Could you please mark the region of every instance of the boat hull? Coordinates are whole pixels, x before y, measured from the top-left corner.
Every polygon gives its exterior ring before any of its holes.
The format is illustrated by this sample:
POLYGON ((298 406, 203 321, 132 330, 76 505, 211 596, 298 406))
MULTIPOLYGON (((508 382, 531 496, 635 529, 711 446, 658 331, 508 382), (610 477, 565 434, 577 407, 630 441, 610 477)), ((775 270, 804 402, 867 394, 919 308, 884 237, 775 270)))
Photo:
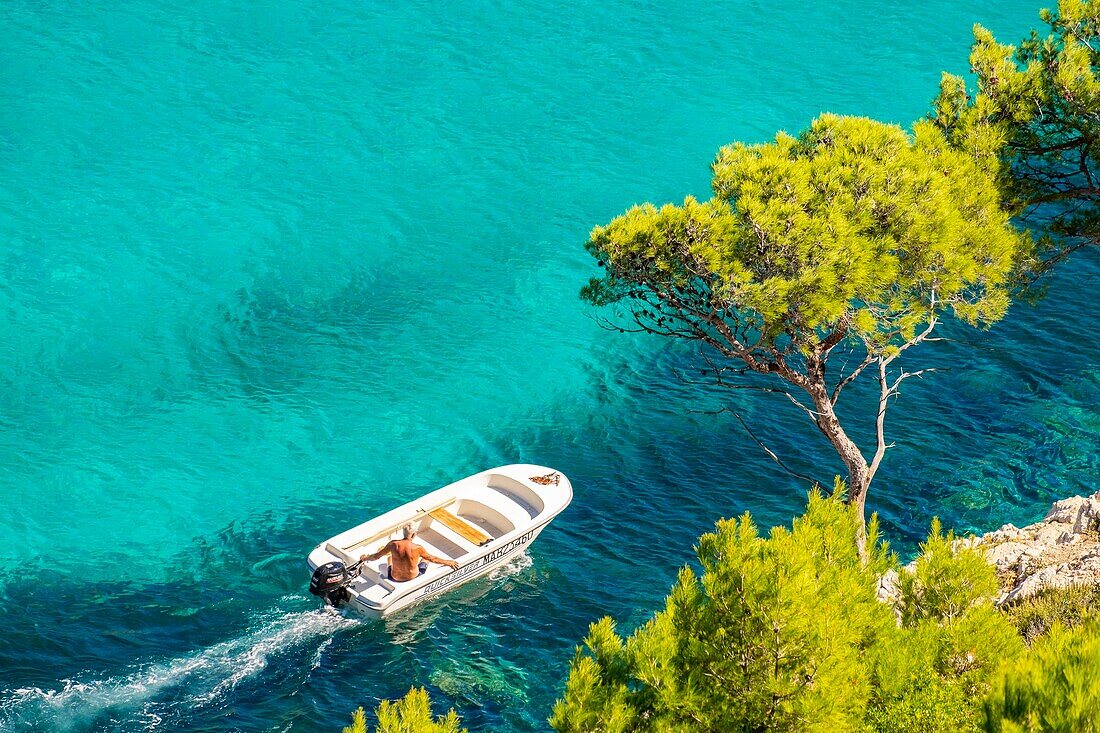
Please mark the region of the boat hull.
POLYGON ((347 607, 359 614, 371 618, 381 618, 423 602, 429 601, 475 579, 483 577, 519 555, 530 545, 547 524, 543 524, 506 544, 483 555, 420 588, 415 588, 397 597, 382 609, 374 608, 356 594, 352 593, 352 600, 347 607))

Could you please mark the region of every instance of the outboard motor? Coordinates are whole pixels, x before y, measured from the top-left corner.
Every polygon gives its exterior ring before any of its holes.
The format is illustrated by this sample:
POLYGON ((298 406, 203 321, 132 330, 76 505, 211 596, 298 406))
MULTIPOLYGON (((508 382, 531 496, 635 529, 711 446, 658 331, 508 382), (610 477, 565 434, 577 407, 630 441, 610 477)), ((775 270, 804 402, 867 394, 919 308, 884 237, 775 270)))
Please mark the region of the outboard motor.
POLYGON ((338 607, 343 604, 351 601, 346 587, 359 575, 361 562, 348 567, 338 560, 320 565, 314 572, 310 582, 309 590, 311 594, 321 597, 327 606, 338 607))

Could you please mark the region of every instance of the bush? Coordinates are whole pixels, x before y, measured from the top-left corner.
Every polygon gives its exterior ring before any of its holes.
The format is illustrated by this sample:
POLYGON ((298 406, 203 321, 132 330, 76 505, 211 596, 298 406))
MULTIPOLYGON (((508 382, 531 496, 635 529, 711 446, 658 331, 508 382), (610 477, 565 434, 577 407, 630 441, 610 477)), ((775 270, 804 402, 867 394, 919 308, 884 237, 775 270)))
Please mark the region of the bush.
POLYGON ((912 570, 900 571, 898 613, 876 599, 878 576, 895 562, 877 540, 873 521, 869 533, 869 559, 862 563, 856 548, 858 520, 839 500, 813 492, 805 514, 789 529, 774 528, 767 538, 760 537, 749 516, 718 523, 715 533, 702 536, 698 549, 702 578, 685 568, 661 612, 627 638, 619 637, 610 618, 595 624, 573 662, 564 697, 556 706, 550 724, 562 732, 608 731, 837 731, 870 730, 885 733, 980 731, 983 700, 998 665, 1024 651, 1014 627, 992 605, 997 586, 994 570, 977 550, 955 547, 952 534, 944 535, 936 521, 912 570))
POLYGON ((957 733, 980 730, 981 712, 975 701, 982 699, 988 690, 990 677, 1001 662, 1021 652, 1023 646, 1011 624, 994 608, 992 600, 998 589, 995 571, 978 550, 956 546, 952 532, 944 535, 938 520, 933 520, 931 531, 911 569, 903 569, 899 575, 900 598, 898 602, 900 629, 871 650, 872 697, 866 717, 871 728, 880 733, 957 733))
POLYGON ((985 702, 985 730, 989 733, 1097 733, 1100 728, 1100 619, 1094 615, 1085 618, 1078 627, 1072 629, 1055 622, 1046 634, 1036 640, 1027 654, 1006 665, 997 678, 985 702))
POLYGON ((988 605, 998 590, 998 581, 994 570, 979 550, 956 547, 953 531, 944 535, 938 518, 934 518, 928 538, 920 545, 921 553, 916 560, 912 571, 906 570, 899 575, 899 583, 902 596, 901 609, 904 623, 911 625, 925 619, 951 621, 961 617, 970 608, 980 605, 988 605))
POLYGON ((1035 595, 1004 609, 1009 619, 1028 643, 1048 633, 1051 627, 1057 623, 1070 628, 1077 626, 1090 611, 1100 611, 1100 584, 1092 586, 1074 586, 1059 588, 1049 588, 1035 595))
MULTIPOLYGON (((459 721, 453 709, 446 715, 433 719, 428 693, 422 688, 411 688, 405 697, 395 702, 383 701, 377 709, 378 724, 375 729, 375 733, 466 733, 466 729, 459 727, 459 721)), ((365 714, 363 708, 359 708, 353 715, 352 726, 344 728, 343 733, 367 733, 365 714)))
POLYGON ((701 537, 697 552, 704 571, 701 578, 685 567, 663 610, 625 640, 618 635, 610 618, 593 625, 584 649, 574 659, 563 700, 556 705, 551 723, 558 731, 739 730, 798 731, 855 730, 863 718, 869 690, 863 662, 864 651, 895 626, 891 610, 876 600, 877 576, 889 564, 883 546, 877 544, 873 526, 869 534, 870 562, 861 563, 856 542, 859 519, 837 498, 824 498, 814 491, 804 516, 795 520, 791 529, 774 528, 767 538, 760 537, 749 516, 718 523, 715 532, 701 537))

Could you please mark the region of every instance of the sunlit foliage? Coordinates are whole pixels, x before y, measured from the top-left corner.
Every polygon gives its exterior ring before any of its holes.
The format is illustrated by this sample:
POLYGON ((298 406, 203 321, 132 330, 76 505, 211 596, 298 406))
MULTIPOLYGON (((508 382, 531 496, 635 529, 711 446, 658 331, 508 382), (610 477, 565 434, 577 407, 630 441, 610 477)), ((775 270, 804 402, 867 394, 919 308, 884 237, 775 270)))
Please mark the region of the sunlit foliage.
POLYGON ((1094 615, 1073 630, 1057 623, 1042 637, 1035 641, 1028 654, 1017 659, 1005 667, 997 677, 985 706, 985 730, 991 733, 1097 733, 1100 729, 1100 618, 1094 615))
POLYGON ((1040 271, 1082 246, 1100 244, 1100 105, 1100 1, 1060 0, 1057 11, 1043 10, 1039 16, 1050 27, 1046 36, 1034 31, 1016 47, 999 43, 988 29, 976 25, 970 61, 977 88, 970 91, 962 78, 945 73, 933 118, 949 136, 954 145, 999 166, 1007 204, 1024 216, 1029 224, 1046 233, 1031 269, 1040 271))
POLYGON ((698 549, 702 577, 685 568, 661 612, 624 639, 609 618, 596 623, 572 664, 563 699, 557 703, 550 723, 561 732, 692 731, 895 731, 899 733, 977 731, 980 724, 980 702, 999 663, 1020 653, 1024 644, 991 602, 996 583, 992 568, 973 550, 956 547, 935 526, 913 570, 901 569, 901 596, 896 608, 876 598, 879 577, 894 562, 871 528, 869 561, 861 561, 855 545, 859 521, 838 499, 812 494, 805 514, 789 528, 776 528, 762 538, 749 517, 719 522, 714 533, 702 536, 698 549))
MULTIPOLYGON (((376 712, 378 723, 373 733, 466 733, 466 729, 460 727, 458 718, 454 710, 450 710, 446 716, 433 717, 427 692, 424 688, 411 688, 405 697, 394 702, 382 701, 376 712)), ((354 713, 352 725, 344 728, 343 733, 367 733, 366 715, 361 707, 354 713)))

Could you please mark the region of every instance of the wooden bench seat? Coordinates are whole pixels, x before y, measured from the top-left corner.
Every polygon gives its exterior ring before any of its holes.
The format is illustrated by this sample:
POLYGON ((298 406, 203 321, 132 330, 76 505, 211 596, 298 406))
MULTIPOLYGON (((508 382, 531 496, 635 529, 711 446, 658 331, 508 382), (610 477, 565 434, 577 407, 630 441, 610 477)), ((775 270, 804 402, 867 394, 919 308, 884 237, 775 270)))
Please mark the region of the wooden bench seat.
POLYGON ((455 532, 468 541, 477 546, 483 545, 491 541, 492 537, 474 525, 454 514, 444 508, 440 508, 429 512, 429 516, 455 532))

